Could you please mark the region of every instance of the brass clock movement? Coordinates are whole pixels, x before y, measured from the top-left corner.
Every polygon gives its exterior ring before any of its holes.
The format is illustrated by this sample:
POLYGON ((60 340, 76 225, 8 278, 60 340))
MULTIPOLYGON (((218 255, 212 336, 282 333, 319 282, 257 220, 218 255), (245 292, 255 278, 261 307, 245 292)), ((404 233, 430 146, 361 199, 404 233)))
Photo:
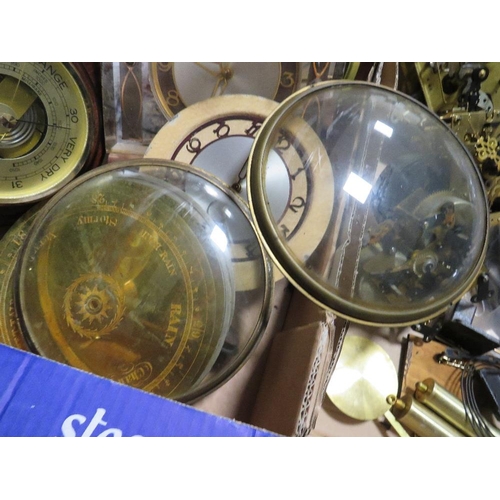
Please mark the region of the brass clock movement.
POLYGON ((498 211, 500 203, 500 95, 498 83, 500 79, 500 62, 436 63, 416 62, 414 66, 414 71, 426 104, 445 121, 470 151, 479 167, 487 188, 490 207, 493 212, 498 211))

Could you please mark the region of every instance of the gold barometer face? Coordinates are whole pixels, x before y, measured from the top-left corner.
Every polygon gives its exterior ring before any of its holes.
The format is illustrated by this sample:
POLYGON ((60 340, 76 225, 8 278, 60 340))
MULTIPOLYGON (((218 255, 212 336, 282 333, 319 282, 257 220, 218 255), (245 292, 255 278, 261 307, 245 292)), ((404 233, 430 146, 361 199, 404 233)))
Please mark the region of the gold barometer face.
POLYGON ((89 155, 94 130, 88 124, 93 121, 90 116, 92 109, 87 91, 75 69, 68 63, 41 63, 20 62, 16 63, 0 63, 0 205, 12 205, 35 202, 52 194, 74 177, 80 171, 89 155))
POLYGON ((484 262, 489 223, 488 206, 483 182, 473 158, 451 130, 428 108, 406 95, 388 88, 362 82, 333 81, 319 83, 303 88, 280 104, 267 118, 256 137, 250 154, 247 188, 250 208, 260 235, 274 262, 287 278, 313 301, 345 318, 364 324, 404 326, 428 320, 444 312, 474 284, 484 262), (298 169, 291 171, 291 195, 283 218, 273 209, 280 191, 273 188, 272 163, 275 150, 289 151, 308 138, 307 156, 298 169), (296 236, 290 237, 292 226, 296 236))
MULTIPOLYGON (((235 333, 234 321, 242 322, 235 310, 243 307, 249 296, 241 297, 236 294, 234 272, 228 242, 231 237, 207 212, 205 207, 197 202, 193 193, 212 191, 215 198, 224 199, 230 209, 237 210, 212 183, 174 163, 136 160, 116 163, 96 169, 69 184, 45 205, 27 237, 20 256, 16 303, 22 329, 30 347, 41 355, 114 380, 164 396, 185 400, 214 387, 237 369, 237 365, 259 337, 270 299, 262 294, 252 297, 256 312, 239 337, 235 333)), ((266 264, 262 259, 261 280, 268 280, 266 264)))

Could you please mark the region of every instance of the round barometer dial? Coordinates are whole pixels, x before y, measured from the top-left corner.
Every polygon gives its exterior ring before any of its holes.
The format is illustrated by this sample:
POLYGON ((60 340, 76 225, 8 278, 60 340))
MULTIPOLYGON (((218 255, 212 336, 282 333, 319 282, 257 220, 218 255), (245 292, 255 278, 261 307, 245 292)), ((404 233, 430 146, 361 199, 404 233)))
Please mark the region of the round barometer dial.
POLYGON ((197 102, 219 95, 242 94, 256 95, 280 102, 297 90, 300 84, 301 74, 301 63, 277 62, 155 62, 150 64, 149 72, 152 90, 162 111, 167 118, 171 118, 183 109, 192 105, 197 102))
POLYGON ((489 220, 485 190, 478 170, 472 157, 450 129, 424 105, 399 92, 369 83, 335 81, 319 83, 302 89, 279 105, 263 124, 253 145, 249 162, 248 185, 250 206, 260 234, 276 264, 290 280, 312 300, 346 318, 362 323, 378 325, 408 325, 435 317, 459 299, 474 283, 484 261, 489 220), (297 239, 288 238, 282 220, 271 210, 279 195, 271 186, 273 182, 270 167, 274 152, 291 129, 293 139, 289 139, 290 144, 313 133, 322 148, 311 148, 300 172, 294 171, 294 179, 321 178, 319 172, 326 168, 334 181, 334 203, 325 202, 324 189, 308 195, 304 208, 315 207, 320 215, 305 217, 297 239), (313 239, 320 241, 313 254, 305 254, 302 244, 313 239), (319 217, 327 222, 318 225, 319 217))
MULTIPOLYGON (((161 395, 184 400, 212 389, 236 370, 237 366, 258 340, 269 307, 267 263, 261 257, 259 291, 250 295, 236 295, 234 271, 228 243, 232 236, 208 212, 203 204, 197 201, 201 193, 211 192, 213 203, 222 200, 234 211, 238 210, 212 182, 187 170, 180 164, 150 160, 138 160, 116 163, 96 169, 69 184, 43 206, 27 236, 18 259, 18 278, 15 305, 22 331, 30 348, 44 356, 99 375, 161 395), (246 322, 238 315, 246 308, 246 322), (249 313, 247 303, 251 301, 253 308, 249 313)), ((249 231, 254 230, 247 220, 249 231)))
POLYGON ((40 63, 21 62, 17 63, 0 63, 0 205, 12 205, 35 202, 52 194, 78 174, 94 150, 97 132, 95 110, 88 84, 84 77, 70 63, 40 63))

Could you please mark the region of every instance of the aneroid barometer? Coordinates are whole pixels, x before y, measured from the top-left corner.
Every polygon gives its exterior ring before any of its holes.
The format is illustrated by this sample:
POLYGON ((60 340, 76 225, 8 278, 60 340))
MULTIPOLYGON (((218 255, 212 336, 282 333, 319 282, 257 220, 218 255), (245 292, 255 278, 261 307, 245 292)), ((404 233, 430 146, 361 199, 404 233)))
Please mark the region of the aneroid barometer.
POLYGON ((30 347, 41 355, 150 392, 184 401, 191 401, 220 385, 238 369, 256 344, 268 320, 271 301, 269 292, 272 270, 253 228, 247 208, 213 178, 177 162, 145 159, 114 163, 89 172, 70 183, 50 199, 40 210, 27 236, 19 257, 15 301, 21 329, 30 347), (254 286, 239 291, 235 252, 249 244, 259 256, 245 272, 252 272, 254 286))
POLYGON ((286 277, 313 301, 345 318, 365 324, 402 326, 424 321, 443 313, 474 285, 485 259, 489 221, 488 206, 484 186, 473 158, 451 130, 432 112, 422 104, 398 91, 364 82, 332 81, 314 84, 295 93, 273 110, 261 127, 252 147, 247 178, 249 204, 261 238, 276 264, 286 277), (277 150, 284 156, 295 149, 307 152, 299 163, 290 163, 288 179, 279 190, 275 185, 273 162, 277 150), (284 192, 289 193, 283 210, 274 210, 284 192), (308 144, 304 150, 298 144, 308 144), (329 175, 319 174, 326 169, 329 175))
POLYGON ((31 203, 49 196, 76 176, 92 154, 97 136, 100 117, 97 116, 95 99, 84 73, 70 63, 41 63, 20 62, 16 63, 0 63, 0 206, 31 203))

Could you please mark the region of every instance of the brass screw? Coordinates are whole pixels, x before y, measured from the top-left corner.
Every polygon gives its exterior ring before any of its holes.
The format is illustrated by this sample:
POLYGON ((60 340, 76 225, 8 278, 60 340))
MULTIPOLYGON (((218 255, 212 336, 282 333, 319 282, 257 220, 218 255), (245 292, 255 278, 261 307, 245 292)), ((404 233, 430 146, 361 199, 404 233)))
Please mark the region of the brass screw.
POLYGON ((416 389, 419 391, 424 393, 428 391, 428 386, 423 382, 417 382, 416 385, 416 389))
POLYGON ((389 395, 388 397, 387 395, 386 401, 390 406, 394 405, 397 399, 395 395, 389 395))

